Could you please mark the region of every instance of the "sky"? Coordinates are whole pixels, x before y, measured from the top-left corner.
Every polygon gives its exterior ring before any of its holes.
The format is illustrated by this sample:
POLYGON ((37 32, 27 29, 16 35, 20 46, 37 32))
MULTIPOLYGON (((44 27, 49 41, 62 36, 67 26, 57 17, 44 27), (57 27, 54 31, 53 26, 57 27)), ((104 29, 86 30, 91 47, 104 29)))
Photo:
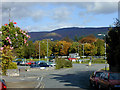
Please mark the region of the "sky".
POLYGON ((116 2, 2 2, 2 6, 0 9, 2 8, 2 13, 0 16, 3 18, 0 18, 0 22, 2 19, 2 23, 0 25, 8 24, 9 22, 9 8, 10 10, 10 19, 15 21, 18 24, 15 26, 19 26, 21 29, 26 30, 30 32, 34 32, 49 31, 55 30, 60 28, 73 27, 108 27, 114 23, 116 17, 117 19, 118 17, 118 3, 116 2))

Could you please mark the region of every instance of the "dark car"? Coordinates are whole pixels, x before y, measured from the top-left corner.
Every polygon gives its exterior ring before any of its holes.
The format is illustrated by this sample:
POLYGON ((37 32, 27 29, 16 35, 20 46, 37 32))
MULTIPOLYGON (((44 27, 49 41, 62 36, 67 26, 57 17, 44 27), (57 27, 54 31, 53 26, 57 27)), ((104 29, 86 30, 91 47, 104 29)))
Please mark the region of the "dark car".
POLYGON ((7 90, 7 85, 6 87, 5 80, 4 79, 0 79, 0 90, 7 90))
POLYGON ((44 67, 51 67, 51 65, 47 65, 47 63, 43 62, 38 63, 40 64, 31 64, 30 68, 31 66, 31 68, 44 67))
POLYGON ((98 79, 100 78, 100 75, 104 72, 100 71, 97 71, 93 72, 90 76, 89 81, 91 86, 96 87, 98 83, 98 79))
POLYGON ((99 89, 103 88, 107 88, 109 90, 115 89, 119 89, 120 90, 120 71, 119 73, 117 72, 106 72, 102 73, 98 81, 98 87, 99 89))

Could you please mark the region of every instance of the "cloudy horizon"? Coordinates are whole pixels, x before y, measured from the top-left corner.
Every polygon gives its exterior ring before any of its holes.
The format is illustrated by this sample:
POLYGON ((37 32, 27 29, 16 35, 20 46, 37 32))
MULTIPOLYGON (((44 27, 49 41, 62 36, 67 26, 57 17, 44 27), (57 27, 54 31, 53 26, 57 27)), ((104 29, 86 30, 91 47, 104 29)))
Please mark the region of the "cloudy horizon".
POLYGON ((10 9, 11 20, 14 20, 20 28, 25 29, 26 29, 30 32, 43 31, 50 31, 61 28, 72 27, 107 27, 113 24, 115 20, 115 18, 118 18, 118 3, 116 2, 49 2, 51 3, 45 2, 16 2, 12 3, 10 2, 3 2, 2 5, 2 25, 9 22, 9 13, 8 9, 10 9))

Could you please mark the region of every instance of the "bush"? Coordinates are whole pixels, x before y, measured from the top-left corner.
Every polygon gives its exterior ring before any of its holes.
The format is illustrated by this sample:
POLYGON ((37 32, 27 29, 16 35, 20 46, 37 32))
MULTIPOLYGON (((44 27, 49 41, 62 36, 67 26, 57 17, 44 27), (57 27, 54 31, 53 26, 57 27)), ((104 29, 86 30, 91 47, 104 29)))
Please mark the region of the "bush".
POLYGON ((72 67, 72 62, 64 59, 58 59, 57 57, 56 62, 56 69, 65 68, 67 68, 72 67))
POLYGON ((8 69, 17 69, 17 64, 15 62, 11 62, 8 67, 8 69))

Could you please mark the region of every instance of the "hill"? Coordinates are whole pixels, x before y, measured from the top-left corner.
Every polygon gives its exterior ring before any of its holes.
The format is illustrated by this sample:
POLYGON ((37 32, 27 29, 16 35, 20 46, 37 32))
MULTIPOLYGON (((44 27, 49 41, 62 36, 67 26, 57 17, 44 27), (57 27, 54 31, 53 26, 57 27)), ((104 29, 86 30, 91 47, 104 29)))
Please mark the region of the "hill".
POLYGON ((101 33, 107 34, 108 30, 108 27, 103 27, 95 28, 91 27, 83 28, 75 27, 71 27, 69 28, 62 28, 48 32, 29 32, 29 35, 32 37, 28 40, 32 40, 32 41, 45 39, 52 38, 55 40, 60 40, 65 37, 67 36, 72 39, 74 40, 75 35, 79 37, 84 36, 86 36, 92 34, 96 36, 97 37, 99 36, 96 34, 101 33))

